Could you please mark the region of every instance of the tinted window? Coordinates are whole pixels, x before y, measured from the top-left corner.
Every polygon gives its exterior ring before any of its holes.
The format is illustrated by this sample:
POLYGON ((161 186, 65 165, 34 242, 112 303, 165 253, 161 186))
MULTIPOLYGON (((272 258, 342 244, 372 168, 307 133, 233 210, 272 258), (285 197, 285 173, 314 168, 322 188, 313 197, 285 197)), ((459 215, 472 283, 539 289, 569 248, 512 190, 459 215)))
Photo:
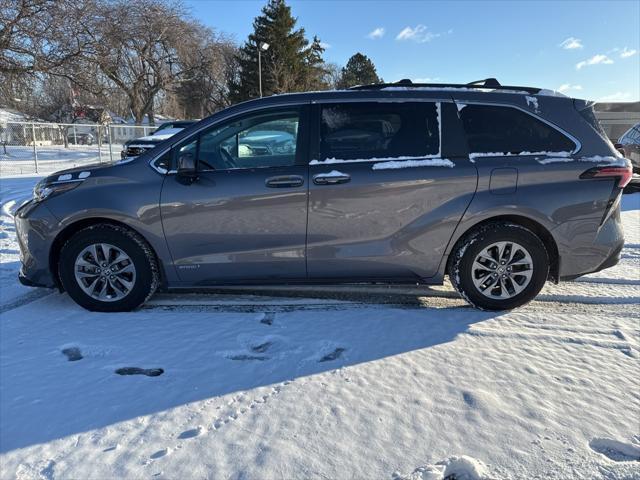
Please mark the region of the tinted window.
POLYGON ((436 103, 349 103, 323 106, 321 113, 321 134, 320 155, 321 159, 333 158, 346 160, 401 157, 406 156, 416 157, 439 154, 439 130, 436 103))
POLYGON ((179 154, 197 151, 198 165, 199 170, 220 170, 242 168, 257 168, 295 165, 299 125, 299 114, 297 110, 251 116, 217 127, 202 134, 198 138, 179 148, 179 154))
POLYGON ((555 129, 526 113, 513 108, 479 105, 468 105, 461 110, 460 114, 466 133, 470 152, 479 153, 486 153, 495 152, 516 154, 523 152, 539 152, 546 151, 557 152, 571 151, 575 149, 575 143, 555 129))

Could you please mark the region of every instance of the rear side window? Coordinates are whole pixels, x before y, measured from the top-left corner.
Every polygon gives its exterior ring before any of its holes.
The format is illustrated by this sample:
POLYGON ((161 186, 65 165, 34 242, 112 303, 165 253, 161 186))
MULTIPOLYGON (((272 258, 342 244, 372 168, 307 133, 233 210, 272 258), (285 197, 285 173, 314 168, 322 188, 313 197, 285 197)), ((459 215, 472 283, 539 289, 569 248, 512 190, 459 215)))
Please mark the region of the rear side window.
POLYGON ((440 139, 437 107, 435 102, 379 103, 358 103, 323 105, 321 113, 320 158, 325 159, 358 160, 385 159, 390 158, 438 156, 440 151, 440 139))
POLYGON ((518 154, 524 152, 564 152, 573 151, 576 147, 575 143, 557 130, 532 116, 515 108, 481 105, 467 105, 461 110, 460 114, 467 137, 470 153, 491 153, 518 154))

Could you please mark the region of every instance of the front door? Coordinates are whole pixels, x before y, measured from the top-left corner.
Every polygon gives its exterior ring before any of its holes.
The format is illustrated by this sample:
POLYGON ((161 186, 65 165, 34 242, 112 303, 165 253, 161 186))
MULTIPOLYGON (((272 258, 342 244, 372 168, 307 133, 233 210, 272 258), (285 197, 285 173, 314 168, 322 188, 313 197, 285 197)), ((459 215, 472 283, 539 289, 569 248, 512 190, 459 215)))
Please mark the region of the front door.
POLYGON ((259 281, 302 278, 306 277, 305 250, 308 187, 307 182, 306 107, 293 106, 284 108, 268 109, 223 122, 187 140, 173 149, 174 166, 179 155, 195 155, 198 167, 198 178, 193 182, 187 182, 178 175, 168 175, 164 182, 161 197, 162 221, 167 242, 180 279, 187 284, 206 285, 254 280, 259 281))

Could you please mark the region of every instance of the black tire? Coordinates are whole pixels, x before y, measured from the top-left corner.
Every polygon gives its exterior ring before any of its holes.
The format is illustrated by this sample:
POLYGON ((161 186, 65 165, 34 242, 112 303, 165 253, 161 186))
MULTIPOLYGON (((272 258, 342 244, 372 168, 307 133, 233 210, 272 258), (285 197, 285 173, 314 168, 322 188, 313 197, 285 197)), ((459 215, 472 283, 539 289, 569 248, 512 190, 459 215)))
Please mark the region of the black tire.
POLYGON ((130 311, 140 306, 153 295, 159 285, 159 269, 155 255, 148 243, 138 234, 126 228, 111 224, 98 224, 81 230, 72 236, 63 246, 59 258, 59 274, 62 285, 72 299, 87 310, 101 312, 119 312, 130 311), (135 268, 136 277, 132 287, 122 299, 113 301, 102 301, 91 296, 83 291, 75 277, 75 263, 78 256, 85 248, 97 243, 105 243, 115 246, 129 256, 135 268))
POLYGON ((450 280, 454 287, 465 300, 477 309, 493 311, 514 309, 531 301, 540 291, 548 278, 549 270, 549 255, 543 243, 537 235, 530 230, 520 225, 509 223, 489 223, 467 234, 457 243, 452 252, 448 272, 450 280), (473 282, 473 265, 476 258, 484 249, 498 242, 514 242, 525 248, 531 257, 533 270, 529 283, 523 290, 510 298, 501 299, 486 297, 473 282))

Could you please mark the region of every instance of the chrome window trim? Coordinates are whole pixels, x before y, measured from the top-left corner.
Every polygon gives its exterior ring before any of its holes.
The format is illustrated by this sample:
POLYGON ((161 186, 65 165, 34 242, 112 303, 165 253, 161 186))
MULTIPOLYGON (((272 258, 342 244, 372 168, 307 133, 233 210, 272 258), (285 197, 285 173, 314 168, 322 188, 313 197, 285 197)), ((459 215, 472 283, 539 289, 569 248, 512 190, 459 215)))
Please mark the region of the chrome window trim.
MULTIPOLYGON (((497 102, 467 101, 455 100, 456 105, 460 104, 465 105, 478 105, 503 107, 516 109, 546 124, 566 137, 574 143, 575 147, 572 151, 568 152, 572 155, 577 154, 582 148, 582 144, 577 138, 560 127, 538 115, 527 110, 519 106, 507 103, 497 102)), ((507 153, 502 155, 504 157, 527 156, 542 156, 538 153, 516 154, 507 153)), ((484 153, 482 152, 469 152, 469 154, 476 153, 484 153)))

